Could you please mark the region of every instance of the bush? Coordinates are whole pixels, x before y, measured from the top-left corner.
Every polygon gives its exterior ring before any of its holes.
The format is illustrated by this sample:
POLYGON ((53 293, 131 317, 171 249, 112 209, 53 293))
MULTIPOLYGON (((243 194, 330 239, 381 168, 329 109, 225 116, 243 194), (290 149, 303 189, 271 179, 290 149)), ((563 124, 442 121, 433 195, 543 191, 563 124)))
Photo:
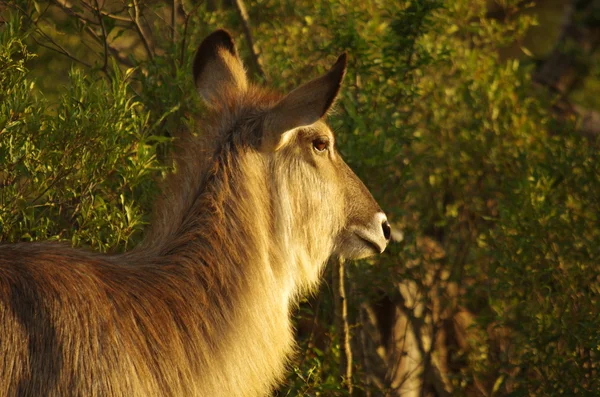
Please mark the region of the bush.
MULTIPOLYGON (((349 50, 351 58, 344 88, 331 122, 337 132, 339 149, 405 236, 380 257, 348 267, 354 378, 346 384, 340 380, 340 362, 345 354, 333 316, 335 292, 326 282, 318 295, 302 303, 297 317, 299 352, 288 380, 278 395, 346 395, 351 382, 357 395, 406 394, 411 386, 430 395, 600 395, 599 356, 600 233, 599 218, 600 176, 597 139, 579 136, 575 120, 558 121, 552 113, 553 96, 530 82, 534 62, 500 57, 498 49, 519 42, 536 19, 519 11, 522 1, 504 1, 505 19, 489 18, 485 2, 433 0, 416 2, 282 1, 262 0, 247 3, 256 46, 268 83, 287 90, 325 70, 342 50, 349 50)), ((145 53, 141 42, 126 56, 107 63, 95 54, 80 55, 92 68, 73 67, 66 89, 53 87, 51 71, 41 93, 26 66, 42 68, 50 53, 31 39, 40 40, 39 25, 25 25, 13 18, 0 31, 0 241, 59 239, 104 250, 129 248, 139 241, 155 191, 155 180, 166 172, 165 155, 170 140, 180 128, 194 128, 192 115, 201 112, 189 76, 190 56, 199 39, 221 24, 243 38, 240 16, 233 8, 209 0, 179 16, 175 40, 164 22, 171 12, 160 5, 148 5, 149 24, 155 29, 152 57, 145 53)), ((58 13, 41 14, 25 1, 27 12, 47 22, 58 21, 51 35, 71 36, 86 29, 58 13)), ((239 45, 242 57, 251 60, 250 48, 239 45)), ((248 61, 250 70, 259 75, 256 65, 248 61)), ((125 33, 120 40, 134 40, 125 33)))
POLYGON ((0 241, 70 240, 73 245, 84 244, 100 250, 123 249, 139 241, 155 191, 154 177, 165 168, 157 162, 155 146, 164 139, 153 135, 155 128, 150 121, 150 114, 141 103, 134 99, 128 81, 129 73, 115 75, 111 80, 88 76, 80 70, 73 69, 70 74, 70 81, 56 104, 49 103, 37 89, 35 82, 29 79, 26 63, 34 56, 23 43, 27 36, 19 32, 20 20, 12 19, 0 32, 0 90, 2 98, 0 106, 0 163, 2 167, 0 174, 0 241))

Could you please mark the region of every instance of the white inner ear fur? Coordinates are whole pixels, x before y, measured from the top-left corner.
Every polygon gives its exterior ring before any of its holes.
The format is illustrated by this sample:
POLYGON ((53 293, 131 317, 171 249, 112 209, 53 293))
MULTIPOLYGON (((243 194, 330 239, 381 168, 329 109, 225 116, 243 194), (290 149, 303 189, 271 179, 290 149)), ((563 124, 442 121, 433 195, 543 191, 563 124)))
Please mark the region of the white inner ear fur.
POLYGON ((224 48, 218 48, 218 58, 206 65, 205 69, 198 78, 197 85, 199 92, 208 103, 213 104, 217 102, 222 102, 224 98, 230 95, 239 95, 247 91, 248 84, 244 67, 240 59, 236 57, 224 48))
POLYGON ((227 67, 226 69, 230 71, 232 77, 231 81, 239 91, 245 92, 247 90, 248 84, 246 76, 246 71, 241 60, 237 57, 233 55, 228 51, 224 49, 219 49, 219 55, 224 61, 227 67))

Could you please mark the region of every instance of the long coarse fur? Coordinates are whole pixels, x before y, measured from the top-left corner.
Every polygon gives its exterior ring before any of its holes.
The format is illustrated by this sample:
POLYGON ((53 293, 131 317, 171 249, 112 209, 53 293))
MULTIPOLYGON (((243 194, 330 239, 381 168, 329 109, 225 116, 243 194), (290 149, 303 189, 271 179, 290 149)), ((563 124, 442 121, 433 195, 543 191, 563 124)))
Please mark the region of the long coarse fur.
MULTIPOLYGON (((282 97, 251 85, 238 95, 233 95, 214 108, 199 137, 190 136, 180 143, 175 169, 154 212, 153 224, 141 246, 122 255, 104 255, 53 243, 0 245, 0 396, 262 396, 268 394, 284 374, 287 359, 294 348, 289 314, 297 296, 315 285, 325 261, 345 240, 338 239, 352 217, 348 212, 376 214, 380 210, 367 190, 335 154, 319 174, 316 160, 301 160, 297 133, 276 154, 263 149, 264 116, 282 97)), ((323 122, 303 130, 303 135, 331 133, 323 122)), ((374 249, 359 238, 351 237, 360 242, 359 249, 374 249)))
POLYGON ((93 395, 147 396, 156 395, 206 396, 261 395, 281 377, 292 343, 289 321, 289 305, 296 290, 293 271, 285 268, 288 255, 271 242, 273 211, 269 188, 269 166, 259 154, 240 156, 240 152, 249 151, 256 142, 256 123, 239 123, 241 119, 251 119, 256 107, 252 102, 263 96, 258 91, 245 97, 252 106, 236 103, 232 115, 222 114, 215 127, 227 131, 212 145, 203 145, 192 139, 187 141, 177 163, 176 171, 156 211, 155 222, 141 248, 120 256, 107 256, 45 243, 4 246, 0 249, 0 350, 0 395, 38 396, 93 395), (246 125, 246 130, 233 129, 235 122, 246 125), (208 154, 209 162, 201 161, 208 154))

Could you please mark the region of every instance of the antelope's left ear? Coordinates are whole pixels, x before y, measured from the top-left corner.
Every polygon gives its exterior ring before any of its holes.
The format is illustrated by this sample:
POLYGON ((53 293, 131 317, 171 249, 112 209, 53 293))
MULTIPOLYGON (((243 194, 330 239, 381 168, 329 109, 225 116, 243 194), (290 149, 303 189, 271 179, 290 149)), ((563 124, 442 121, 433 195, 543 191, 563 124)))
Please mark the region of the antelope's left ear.
POLYGON ((330 108, 338 94, 346 70, 347 54, 343 53, 327 73, 293 90, 280 101, 266 116, 264 124, 263 147, 277 149, 283 145, 290 137, 292 130, 313 124, 322 118, 330 108))
POLYGON ((239 57, 232 38, 228 32, 224 30, 217 30, 205 38, 198 48, 193 65, 193 75, 196 86, 199 92, 206 102, 208 104, 212 106, 222 105, 228 97, 237 96, 246 91, 248 86, 247 77, 241 60, 239 57))

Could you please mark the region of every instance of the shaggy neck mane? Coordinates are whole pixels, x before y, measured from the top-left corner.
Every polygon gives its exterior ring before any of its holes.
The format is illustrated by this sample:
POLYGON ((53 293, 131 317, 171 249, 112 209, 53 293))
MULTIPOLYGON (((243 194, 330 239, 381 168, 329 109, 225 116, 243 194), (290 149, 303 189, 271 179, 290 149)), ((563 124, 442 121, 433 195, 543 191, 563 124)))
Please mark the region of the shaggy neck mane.
POLYGON ((208 123, 201 133, 202 137, 188 136, 180 141, 178 152, 175 157, 175 171, 164 188, 162 197, 155 208, 152 224, 143 243, 130 255, 147 262, 150 257, 163 264, 189 265, 196 268, 202 263, 202 271, 220 277, 229 265, 236 267, 237 271, 252 272, 255 264, 276 266, 283 258, 279 252, 285 247, 277 247, 271 235, 274 231, 272 200, 275 200, 269 166, 256 149, 259 143, 262 124, 260 103, 266 108, 279 101, 280 96, 253 86, 245 96, 229 103, 228 108, 215 110, 213 114, 214 120, 208 123))
MULTIPOLYGON (((176 168, 155 211, 152 226, 143 243, 128 254, 132 263, 156 274, 176 274, 186 282, 186 287, 179 283, 175 295, 181 295, 196 307, 190 329, 203 328, 192 332, 204 340, 204 346, 213 346, 214 350, 199 352, 193 345, 186 349, 197 353, 196 360, 207 363, 221 356, 220 367, 211 374, 203 373, 202 379, 223 377, 221 384, 232 383, 232 379, 239 379, 238 390, 247 388, 248 381, 258 387, 269 388, 275 379, 264 379, 264 369, 271 368, 276 377, 283 376, 285 363, 282 359, 290 353, 292 339, 288 316, 290 301, 295 294, 294 274, 284 246, 272 240, 277 228, 273 223, 273 188, 269 181, 271 174, 268 162, 256 149, 261 125, 260 109, 256 111, 260 98, 249 96, 246 101, 232 104, 218 115, 219 124, 212 124, 208 137, 200 141, 198 137, 191 137, 180 145, 183 149, 177 157, 176 168), (277 338, 282 338, 275 348, 272 343, 277 338), (257 368, 248 368, 248 363, 257 363, 257 368)), ((204 366, 203 371, 213 372, 204 366)))
MULTIPOLYGON (((240 252, 231 248, 237 242, 257 239, 246 221, 249 216, 256 215, 257 203, 252 201, 258 195, 267 192, 260 185, 254 186, 244 180, 249 177, 259 177, 261 172, 254 169, 265 168, 256 154, 251 160, 243 156, 256 146, 260 118, 242 103, 232 103, 229 109, 225 110, 229 117, 214 114, 219 123, 209 122, 203 137, 188 136, 180 140, 175 158, 175 171, 163 189, 163 195, 155 207, 152 224, 140 249, 149 254, 164 258, 188 251, 191 246, 201 244, 204 251, 211 256, 231 251, 240 252)), ((210 258, 198 258, 199 251, 195 250, 194 262, 200 261, 210 265, 210 258)), ((262 207, 269 203, 261 202, 262 207)))

